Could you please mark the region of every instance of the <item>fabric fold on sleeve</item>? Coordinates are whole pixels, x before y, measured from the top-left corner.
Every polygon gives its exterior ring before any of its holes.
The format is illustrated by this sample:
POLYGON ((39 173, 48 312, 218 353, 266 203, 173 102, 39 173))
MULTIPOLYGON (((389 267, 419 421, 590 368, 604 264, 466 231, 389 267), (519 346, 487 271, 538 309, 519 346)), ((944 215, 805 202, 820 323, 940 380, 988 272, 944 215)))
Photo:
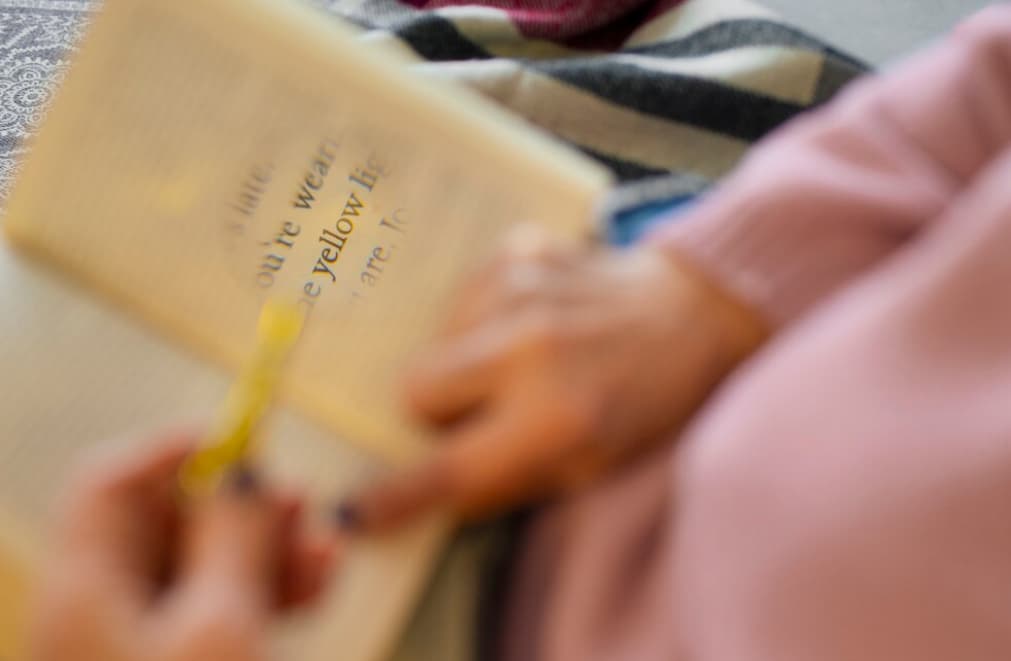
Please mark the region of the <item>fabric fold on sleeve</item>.
POLYGON ((887 257, 942 214, 955 197, 1011 140, 1011 7, 1003 6, 984 11, 931 51, 878 78, 857 83, 836 104, 798 120, 759 145, 734 174, 686 217, 667 224, 651 238, 692 262, 759 311, 773 327, 788 324, 820 300, 887 257))

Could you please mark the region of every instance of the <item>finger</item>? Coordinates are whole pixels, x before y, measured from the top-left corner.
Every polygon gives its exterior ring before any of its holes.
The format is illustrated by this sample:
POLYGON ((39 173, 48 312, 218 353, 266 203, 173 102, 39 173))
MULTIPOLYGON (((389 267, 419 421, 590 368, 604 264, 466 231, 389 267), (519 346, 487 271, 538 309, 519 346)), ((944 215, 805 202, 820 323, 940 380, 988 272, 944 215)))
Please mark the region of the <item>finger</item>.
POLYGON ((590 253, 596 249, 595 244, 550 234, 543 226, 532 223, 524 223, 514 227, 506 234, 501 254, 506 260, 539 264, 547 270, 555 272, 572 267, 583 256, 590 253))
POLYGON ((530 405, 515 408, 496 419, 490 418, 464 436, 451 453, 446 471, 450 474, 449 506, 455 515, 466 521, 483 519, 499 514, 546 495, 552 487, 552 475, 559 458, 569 453, 568 436, 554 420, 530 405))
POLYGON ((565 289, 559 287, 558 273, 569 267, 584 249, 582 244, 562 241, 550 235, 540 226, 528 222, 514 227, 505 234, 500 251, 486 266, 466 280, 456 299, 457 303, 448 315, 443 335, 451 336, 466 332, 484 323, 503 318, 533 298, 552 299, 565 296, 565 289))
POLYGON ((562 249, 565 244, 548 233, 544 227, 538 224, 530 222, 521 222, 508 229, 503 238, 502 247, 503 253, 517 259, 540 260, 550 260, 563 253, 562 249))
MULTIPOLYGON (((177 639, 183 641, 183 651, 177 658, 196 658, 184 641, 195 641, 201 658, 228 659, 268 659, 270 620, 277 607, 286 558, 295 558, 301 570, 321 572, 308 578, 311 583, 322 575, 323 558, 307 570, 303 547, 293 554, 288 550, 298 539, 300 508, 297 500, 272 493, 249 469, 232 472, 217 492, 194 511, 186 539, 181 577, 164 613, 177 639), (210 643, 212 652, 203 644, 210 643)), ((302 593, 294 595, 298 601, 303 598, 302 593)))
POLYGON ((125 448, 118 444, 111 444, 103 446, 89 455, 83 460, 73 487, 79 490, 75 497, 91 498, 111 492, 160 485, 173 479, 175 473, 196 444, 199 437, 195 430, 175 430, 156 436, 141 446, 125 448))
POLYGON ((153 589, 163 577, 177 514, 174 499, 175 474, 192 447, 191 437, 171 434, 156 442, 156 446, 113 455, 107 451, 93 456, 71 481, 57 525, 57 537, 61 553, 72 554, 79 561, 87 564, 89 573, 95 580, 110 581, 129 588, 153 589))
POLYGON ((452 337, 472 331, 481 326, 506 317, 516 309, 537 295, 543 295, 550 290, 552 279, 546 266, 533 261, 514 258, 503 254, 484 271, 470 281, 456 299, 456 303, 447 316, 441 336, 452 337))
POLYGON ((418 465, 399 472, 378 482, 345 499, 337 508, 336 519, 339 526, 347 533, 367 533, 380 532, 405 524, 424 512, 447 504, 451 493, 447 469, 447 455, 449 445, 436 450, 435 456, 418 465))
POLYGON ((269 494, 257 475, 246 467, 232 472, 214 495, 194 507, 185 536, 178 588, 185 601, 200 601, 212 603, 222 608, 239 608, 249 619, 265 618, 275 601, 282 555, 279 541, 284 524, 284 508, 277 498, 269 494))
POLYGON ((515 375, 509 372, 517 367, 541 367, 545 357, 549 358, 555 344, 554 337, 561 334, 558 314, 550 309, 531 309, 513 318, 445 342, 417 361, 404 377, 404 391, 408 410, 418 418, 435 425, 454 423, 481 407, 490 408, 497 394, 515 375), (522 359, 513 361, 521 354, 526 354, 522 359))
POLYGON ((280 516, 276 540, 278 545, 278 581, 275 592, 275 606, 283 609, 287 604, 292 581, 292 567, 295 561, 295 551, 297 544, 297 537, 303 516, 303 505, 300 499, 292 495, 285 494, 278 497, 280 516))
POLYGON ((327 582, 340 550, 340 542, 331 530, 314 532, 307 530, 304 520, 302 500, 290 495, 281 498, 282 518, 278 540, 281 550, 280 571, 276 605, 282 609, 297 607, 314 601, 327 582))
POLYGON ((310 604, 317 600, 328 584, 335 567, 339 562, 342 550, 341 544, 334 535, 310 535, 303 533, 292 539, 283 573, 280 606, 284 608, 296 608, 310 604))
POLYGON ((346 527, 370 532, 387 530, 404 524, 433 509, 445 508, 465 519, 479 518, 508 508, 543 494, 551 485, 549 471, 554 459, 563 455, 570 449, 562 441, 567 437, 554 421, 528 406, 495 415, 489 415, 465 426, 421 464, 391 477, 347 500, 340 515, 346 527))
POLYGON ((441 346, 429 351, 409 368, 404 379, 404 391, 407 408, 412 415, 430 424, 441 425, 453 422, 477 409, 492 395, 499 380, 508 350, 509 338, 507 328, 498 327, 472 333, 444 342, 441 346))

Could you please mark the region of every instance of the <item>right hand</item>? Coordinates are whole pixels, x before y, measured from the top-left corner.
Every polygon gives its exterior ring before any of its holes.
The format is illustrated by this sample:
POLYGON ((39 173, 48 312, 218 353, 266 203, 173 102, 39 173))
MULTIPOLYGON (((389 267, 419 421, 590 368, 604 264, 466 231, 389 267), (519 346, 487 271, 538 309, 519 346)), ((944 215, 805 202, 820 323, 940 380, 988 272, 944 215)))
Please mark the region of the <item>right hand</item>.
POLYGON ((309 537, 299 524, 299 501, 272 493, 249 472, 238 473, 208 500, 181 509, 176 488, 177 472, 192 446, 192 439, 175 438, 134 456, 94 461, 74 478, 57 525, 52 557, 44 571, 28 658, 35 661, 266 661, 268 625, 276 615, 292 607, 311 602, 322 588, 335 550, 332 539, 309 537))
POLYGON ((582 485, 666 437, 688 419, 712 388, 765 338, 765 328, 758 316, 679 258, 650 246, 621 251, 554 242, 528 227, 512 237, 504 254, 468 285, 456 305, 445 331, 408 375, 407 397, 410 410, 441 433, 433 457, 371 488, 346 503, 347 521, 370 531, 397 525, 432 507, 448 508, 463 518, 479 518, 582 485))

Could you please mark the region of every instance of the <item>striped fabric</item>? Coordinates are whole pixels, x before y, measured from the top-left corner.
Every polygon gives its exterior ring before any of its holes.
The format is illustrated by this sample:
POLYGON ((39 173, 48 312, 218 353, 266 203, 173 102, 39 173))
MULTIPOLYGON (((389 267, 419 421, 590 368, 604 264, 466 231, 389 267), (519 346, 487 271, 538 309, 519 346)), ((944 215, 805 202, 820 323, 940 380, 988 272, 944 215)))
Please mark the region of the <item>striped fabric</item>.
MULTIPOLYGON (((622 182, 649 180, 649 185, 627 188, 619 199, 625 204, 681 199, 686 191, 696 191, 726 173, 753 142, 795 114, 826 99, 867 67, 779 20, 774 14, 747 0, 487 0, 469 3, 453 0, 309 0, 367 29, 363 39, 384 43, 415 59, 419 74, 463 83, 607 165, 622 182)), ((50 87, 66 66, 64 51, 78 37, 93 0, 0 0, 0 123, 0 203, 50 87)))
POLYGON ((623 183, 651 180, 648 187, 635 186, 624 194, 623 204, 648 204, 704 187, 730 170, 751 144, 793 116, 829 98, 841 87, 868 67, 783 22, 772 12, 747 0, 488 0, 479 3, 454 0, 321 0, 315 3, 367 29, 366 39, 383 42, 419 60, 415 67, 424 75, 463 83, 608 166, 623 183))

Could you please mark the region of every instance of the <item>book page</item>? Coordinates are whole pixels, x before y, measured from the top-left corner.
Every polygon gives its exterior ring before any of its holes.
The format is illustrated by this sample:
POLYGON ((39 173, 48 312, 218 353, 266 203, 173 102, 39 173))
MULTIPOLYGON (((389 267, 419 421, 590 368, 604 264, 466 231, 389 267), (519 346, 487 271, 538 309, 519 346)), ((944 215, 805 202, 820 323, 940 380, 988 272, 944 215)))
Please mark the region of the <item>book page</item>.
MULTIPOLYGON (((0 307, 0 366, 0 480, 0 659, 21 659, 28 592, 40 570, 53 508, 82 454, 104 444, 128 451, 132 444, 152 441, 152 433, 177 424, 211 419, 229 386, 229 374, 166 342, 108 304, 0 243, 0 307)), ((412 606, 411 597, 426 580, 428 562, 434 562, 445 527, 440 521, 428 521, 380 544, 354 547, 334 581, 328 601, 319 611, 289 620, 278 630, 279 659, 377 659, 395 642, 398 629, 412 606)), ((307 513, 323 516, 350 490, 385 468, 387 462, 289 411, 280 411, 268 421, 260 465, 270 473, 271 480, 306 494, 310 501, 307 513)))
MULTIPOLYGON (((199 3, 152 0, 107 0, 36 141, 9 206, 5 227, 15 241, 106 296, 110 304, 146 319, 163 334, 234 370, 252 347, 258 308, 270 297, 290 298, 304 308, 309 318, 281 391, 287 403, 317 420, 328 433, 278 435, 267 461, 299 483, 336 485, 418 457, 427 446, 425 432, 404 418, 397 404, 397 376, 438 325, 458 281, 495 248, 503 232, 516 221, 538 221, 562 236, 587 236, 607 177, 588 161, 553 144, 469 94, 449 88, 429 87, 333 23, 303 7, 264 0, 210 0, 199 3), (334 442, 331 434, 366 450, 355 455, 334 442)), ((0 441, 20 482, 0 493, 0 510, 10 510, 33 530, 72 453, 57 444, 92 440, 138 392, 156 392, 170 381, 163 372, 145 375, 153 391, 108 381, 89 386, 95 375, 150 366, 158 352, 117 343, 113 333, 79 332, 51 317, 34 329, 40 338, 75 337, 62 382, 55 373, 33 372, 14 429, 0 441), (88 399, 58 399, 44 387, 51 380, 89 392, 88 399)), ((434 559, 446 522, 434 521, 355 554, 327 606, 280 638, 292 658, 379 659, 389 649, 434 559)), ((195 389, 193 398, 213 402, 215 390, 195 389)), ((53 356, 50 346, 34 347, 40 356, 53 356)))
POLYGON ((290 400, 330 426, 398 461, 411 458, 424 448, 423 434, 400 417, 395 377, 436 326, 458 279, 492 250, 506 227, 519 221, 539 221, 565 235, 586 235, 607 177, 587 161, 540 140, 461 91, 430 88, 321 18, 304 17, 298 5, 220 0, 201 4, 113 0, 95 25, 16 186, 6 222, 10 235, 121 300, 172 333, 233 367, 250 348, 257 310, 268 296, 296 299, 311 316, 284 388, 290 400))

